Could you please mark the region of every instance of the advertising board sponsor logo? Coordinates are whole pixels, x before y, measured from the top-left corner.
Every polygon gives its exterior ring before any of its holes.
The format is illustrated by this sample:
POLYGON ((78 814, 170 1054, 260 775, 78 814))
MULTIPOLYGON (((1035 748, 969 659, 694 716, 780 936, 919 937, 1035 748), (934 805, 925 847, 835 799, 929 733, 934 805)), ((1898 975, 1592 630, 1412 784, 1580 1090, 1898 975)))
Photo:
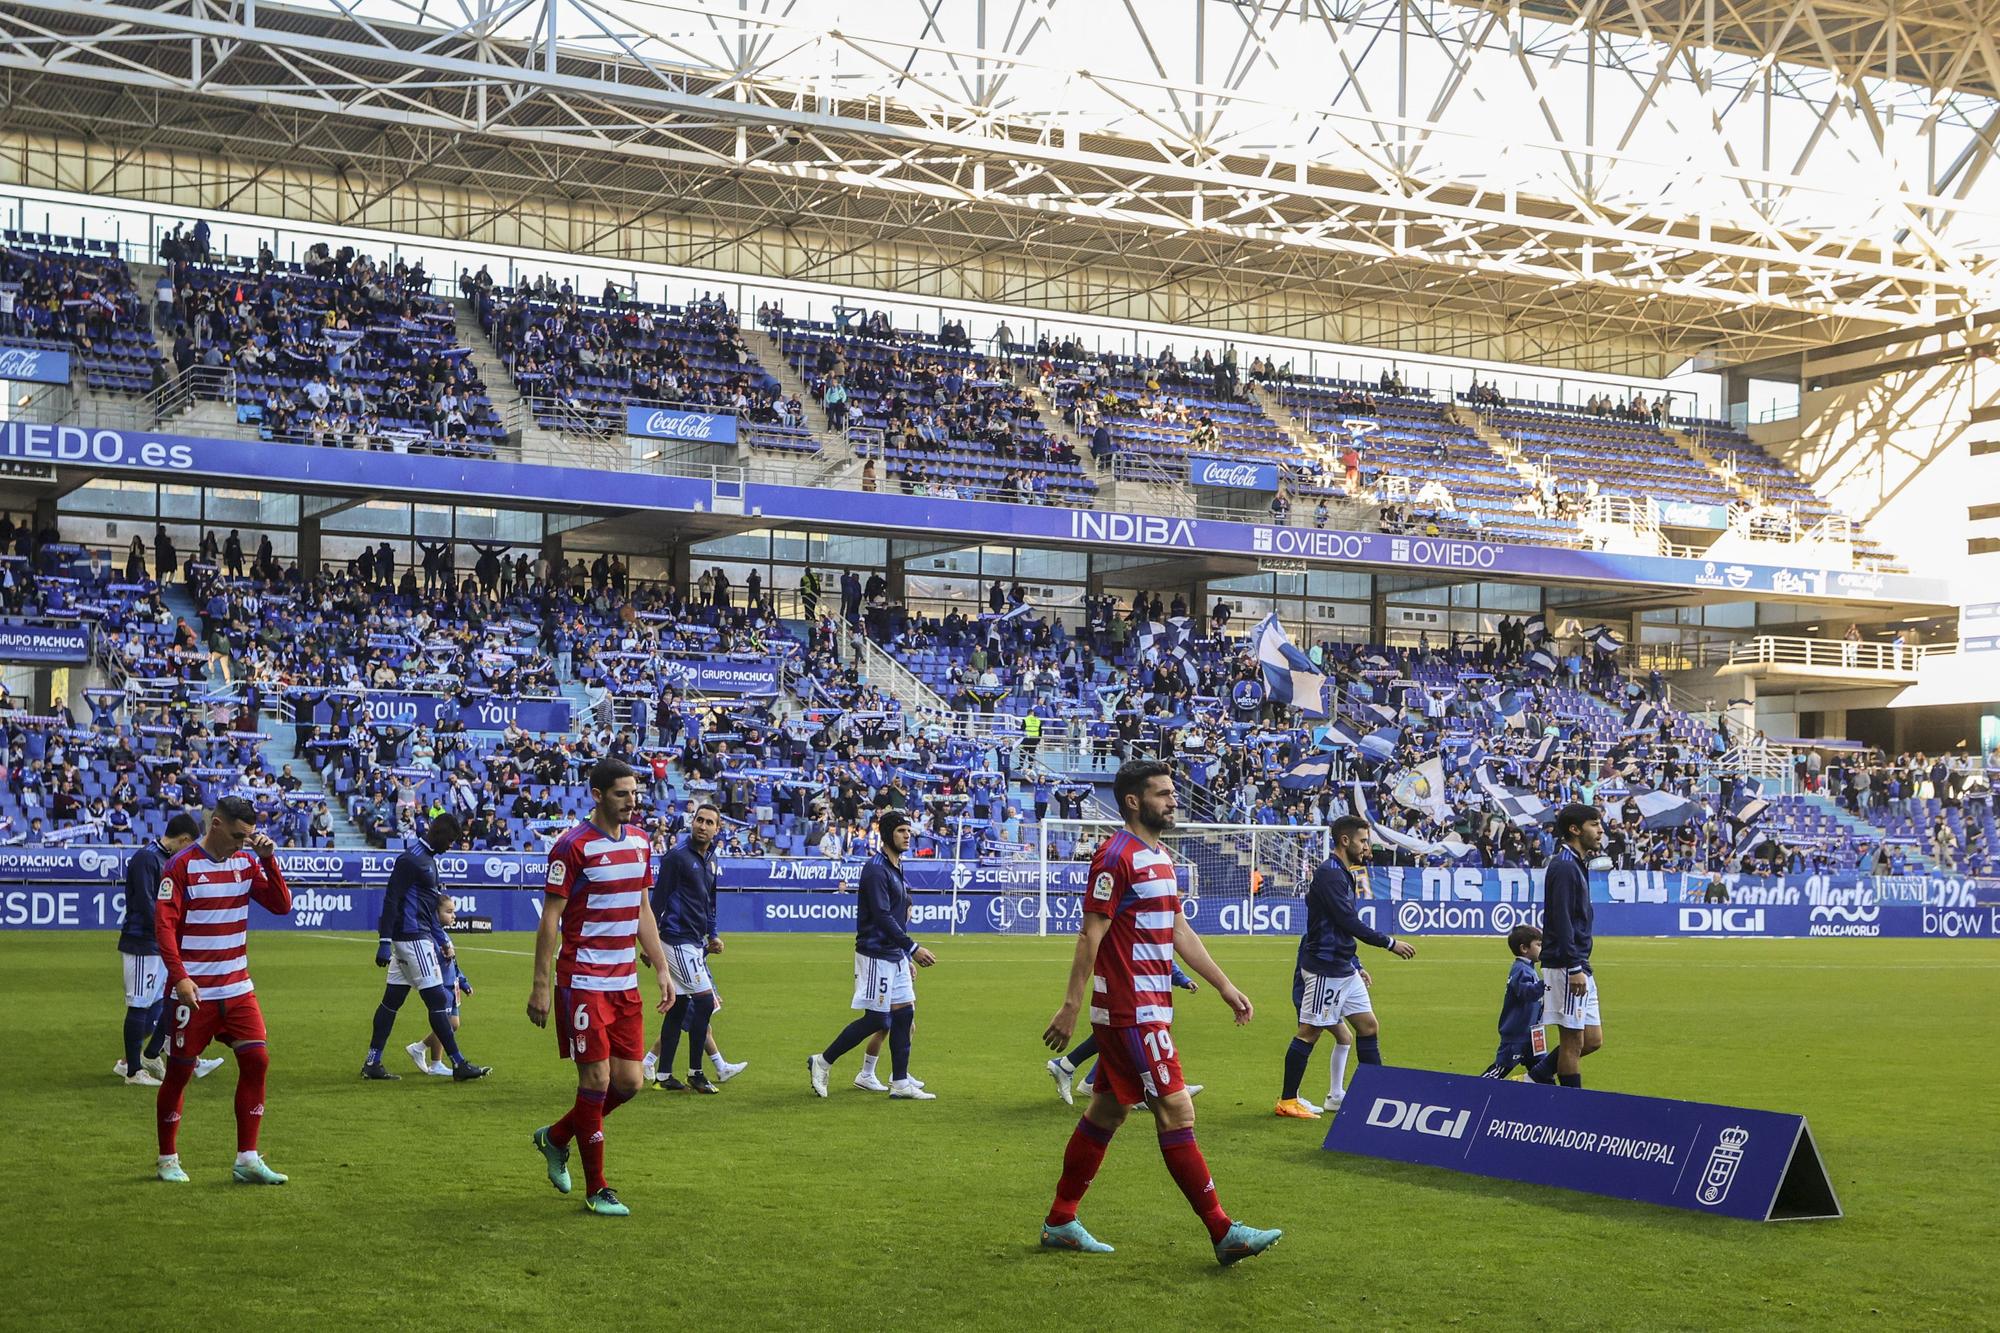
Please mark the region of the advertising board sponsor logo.
POLYGON ((1922 930, 1924 935, 1952 938, 1990 937, 2000 933, 2000 907, 1980 907, 1949 909, 1925 907, 1922 913, 1922 930))
POLYGON ((1710 560, 1703 563, 1702 570, 1694 577, 1693 582, 1699 586, 1719 587, 1724 585, 1725 579, 1718 569, 1716 562, 1710 560))
POLYGON ((1715 1207, 1724 1202, 1744 1156, 1744 1150, 1751 1137, 1749 1131, 1739 1127, 1730 1127, 1721 1132, 1705 1166, 1702 1180, 1696 1195, 1697 1202, 1705 1207, 1715 1207))
POLYGON ((1378 1097, 1370 1107, 1366 1121, 1370 1126, 1406 1131, 1437 1137, 1458 1139, 1465 1135, 1471 1114, 1469 1110, 1378 1097))
POLYGON ((56 384, 66 384, 70 377, 70 354, 63 349, 0 347, 0 380, 56 384))
POLYGON ((1748 586, 1754 576, 1753 571, 1739 564, 1733 564, 1724 568, 1723 576, 1728 586, 1733 589, 1740 590, 1748 586))
POLYGON ((650 438, 721 443, 734 443, 737 438, 737 418, 730 414, 636 407, 628 407, 627 434, 650 438))
POLYGON ((1262 934, 1288 934, 1293 932, 1293 905, 1288 903, 1228 903, 1221 906, 1217 914, 1217 929, 1221 931, 1262 934))
POLYGON ((1071 538, 1082 541, 1150 547, 1192 547, 1196 545, 1192 525, 1188 520, 1155 515, 1144 515, 1076 510, 1071 513, 1071 538))
POLYGON ((308 886, 293 895, 292 918, 297 926, 316 926, 324 924, 330 914, 351 912, 354 907, 353 895, 342 893, 331 893, 308 886))
POLYGON ((1397 537, 1390 540, 1390 559, 1395 562, 1458 569, 1492 569, 1497 563, 1503 550, 1497 544, 1440 538, 1411 538, 1397 537))
POLYGON ((1208 486, 1249 489, 1259 489, 1262 477, 1261 469, 1256 465, 1245 463, 1231 463, 1215 460, 1203 460, 1196 463, 1193 470, 1195 484, 1208 486))
POLYGON ((1405 933, 1443 932, 1485 932, 1490 926, 1491 917, 1485 904, 1468 904, 1427 902, 1415 900, 1405 900, 1397 905, 1395 917, 1397 931, 1405 933))
POLYGON ((1841 936, 1874 937, 1881 935, 1881 908, 1874 903, 1851 905, 1836 903, 1824 903, 1811 906, 1808 915, 1808 936, 1841 936))
POLYGON ((1679 912, 1679 931, 1684 934, 1761 934, 1765 932, 1766 921, 1764 908, 1728 907, 1682 907, 1679 912))

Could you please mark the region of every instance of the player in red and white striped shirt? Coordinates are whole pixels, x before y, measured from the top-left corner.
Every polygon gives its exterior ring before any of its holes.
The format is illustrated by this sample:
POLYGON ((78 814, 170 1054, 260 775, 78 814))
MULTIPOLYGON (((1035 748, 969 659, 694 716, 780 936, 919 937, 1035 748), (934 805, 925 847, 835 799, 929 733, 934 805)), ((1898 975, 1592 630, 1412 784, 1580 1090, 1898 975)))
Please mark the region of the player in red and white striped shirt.
POLYGON ((275 857, 273 840, 256 828, 258 813, 249 800, 232 796, 219 799, 203 836, 168 861, 155 902, 155 931, 173 1003, 171 1053, 157 1099, 159 1178, 186 1182, 176 1147, 185 1089, 202 1051, 218 1037, 232 1047, 239 1067, 235 1098, 238 1150, 232 1177, 240 1183, 281 1184, 288 1178, 268 1168, 257 1151, 268 1067, 265 1027, 247 965, 247 928, 251 901, 278 915, 290 913, 292 897, 275 857))
POLYGON ((609 757, 596 763, 589 778, 595 805, 590 819, 565 832, 549 853, 528 1017, 538 1027, 547 1025, 553 1005, 560 1057, 577 1063, 578 1093, 571 1111, 555 1124, 535 1131, 532 1139, 545 1158, 549 1179, 559 1192, 569 1194, 568 1147, 579 1142, 586 1174, 585 1208, 600 1215, 625 1216, 630 1212, 605 1182, 603 1168, 603 1120, 643 1087, 643 1059, 648 1043, 637 969, 640 948, 661 982, 660 1014, 669 1011, 676 997, 654 916, 647 904, 652 878, 650 842, 642 831, 628 822, 637 802, 637 779, 631 766, 609 757), (551 962, 556 966, 551 998, 551 962))
POLYGON ((1190 969, 1212 985, 1241 1025, 1250 1022, 1254 1008, 1214 961, 1181 910, 1173 861, 1160 836, 1174 827, 1177 803, 1170 766, 1155 760, 1133 760, 1120 767, 1112 789, 1126 827, 1107 840, 1094 856, 1082 906, 1081 926, 1065 1000, 1043 1035, 1046 1045, 1059 1052, 1067 1047, 1090 989, 1089 1020, 1100 1047, 1098 1073, 1090 1103, 1069 1139, 1056 1196, 1041 1232, 1044 1247, 1090 1253, 1111 1252, 1077 1222, 1077 1209, 1131 1103, 1143 1100, 1153 1113, 1166 1166, 1209 1232, 1218 1261, 1227 1266, 1268 1249, 1283 1233, 1233 1222, 1221 1208, 1205 1161, 1195 1141, 1193 1101, 1184 1083, 1171 1034, 1173 958, 1177 950, 1190 969))

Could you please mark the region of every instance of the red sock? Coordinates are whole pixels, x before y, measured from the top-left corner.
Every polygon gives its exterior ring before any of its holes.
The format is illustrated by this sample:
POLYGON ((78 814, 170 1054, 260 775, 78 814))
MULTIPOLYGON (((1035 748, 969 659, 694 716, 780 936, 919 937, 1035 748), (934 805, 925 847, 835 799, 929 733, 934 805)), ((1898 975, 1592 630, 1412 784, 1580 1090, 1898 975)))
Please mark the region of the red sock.
POLYGON ((563 1121, 580 1150, 584 1167, 587 1194, 594 1193, 605 1186, 603 1167, 604 1142, 603 1123, 608 1095, 602 1091, 579 1089, 575 1104, 563 1121))
POLYGON ((622 1091, 614 1087, 607 1091, 603 1111, 603 1115, 608 1117, 616 1109, 632 1099, 635 1094, 631 1092, 622 1091))
POLYGON ((1160 1133, 1159 1142, 1164 1159, 1177 1184, 1208 1230, 1212 1241, 1219 1241, 1229 1230, 1232 1222, 1219 1204, 1209 1169, 1196 1143, 1193 1128, 1189 1128, 1160 1133))
POLYGON ((193 1075, 195 1060, 174 1056, 167 1061, 165 1077, 156 1096, 156 1112, 159 1155, 170 1156, 176 1153, 177 1133, 182 1112, 185 1090, 193 1075))
POLYGON ((266 1079, 269 1063, 265 1042, 254 1042, 237 1047, 238 1078, 234 1099, 239 1153, 256 1151, 262 1120, 265 1112, 266 1079))
POLYGON ((1098 1171, 1115 1131, 1097 1126, 1086 1118, 1080 1118, 1065 1149, 1062 1172, 1051 1209, 1046 1219, 1046 1225, 1059 1226, 1075 1220, 1079 1203, 1098 1171))

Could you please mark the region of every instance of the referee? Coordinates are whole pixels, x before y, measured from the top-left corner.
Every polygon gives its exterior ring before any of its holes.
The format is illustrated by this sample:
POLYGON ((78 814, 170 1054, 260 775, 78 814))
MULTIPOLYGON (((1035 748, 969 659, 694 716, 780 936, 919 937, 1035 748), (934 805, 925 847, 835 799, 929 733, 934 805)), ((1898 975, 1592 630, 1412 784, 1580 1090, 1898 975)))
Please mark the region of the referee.
POLYGON ((1604 844, 1602 817, 1594 805, 1570 804, 1558 811, 1554 827, 1559 846, 1545 869, 1542 966, 1545 985, 1543 1022, 1558 1027, 1558 1043, 1535 1067, 1534 1076, 1543 1082, 1552 1068, 1559 1085, 1581 1088, 1580 1061, 1603 1045, 1598 993, 1591 960, 1593 912, 1586 867, 1604 844))

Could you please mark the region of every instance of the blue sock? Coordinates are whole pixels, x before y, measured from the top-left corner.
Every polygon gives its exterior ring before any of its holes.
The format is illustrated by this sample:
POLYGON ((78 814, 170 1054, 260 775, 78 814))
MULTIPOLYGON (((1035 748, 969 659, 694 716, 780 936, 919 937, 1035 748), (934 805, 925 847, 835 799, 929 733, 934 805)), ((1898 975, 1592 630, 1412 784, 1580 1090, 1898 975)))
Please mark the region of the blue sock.
POLYGON ((1355 1052, 1358 1063, 1378 1065, 1383 1063, 1379 1047, 1379 1035, 1361 1036, 1355 1038, 1355 1052))
POLYGON ((432 1031, 439 1041, 450 1064, 455 1068, 466 1062, 458 1048, 450 1014, 451 1001, 448 993, 442 985, 424 989, 420 994, 427 1007, 432 1031))
POLYGON ((890 1029, 889 1044, 892 1060, 892 1080, 901 1081, 908 1078, 914 1010, 914 1005, 892 1010, 890 1017, 890 1029))
POLYGON ((1530 1065, 1529 1076, 1535 1083, 1548 1084, 1554 1081, 1556 1074, 1557 1051, 1552 1049, 1530 1065))
POLYGON ((876 1032, 884 1030, 890 1026, 889 1014, 874 1011, 865 1011, 852 1021, 822 1053, 822 1058, 830 1065, 842 1055, 871 1038, 876 1032))
POLYGON ((1314 1049, 1313 1045, 1295 1036, 1288 1047, 1284 1061, 1284 1077, 1281 1100, 1292 1100, 1297 1098, 1301 1082, 1309 1064, 1314 1049))
POLYGON ((1561 1086, 1577 1088, 1584 1086, 1579 1072, 1578 1074, 1557 1074, 1557 1081, 1561 1086))
POLYGON ((150 1008, 128 1007, 125 1012, 123 1027, 123 1045, 128 1076, 135 1075, 141 1072, 141 1047, 150 1030, 147 1026, 150 1008))
MULTIPOLYGON (((689 1007, 687 1031, 691 1077, 702 1072, 701 1064, 711 1019, 715 1009, 715 997, 713 991, 683 998, 689 1007)), ((667 1068, 665 1061, 665 1045, 663 1039, 662 1052, 662 1068, 667 1068)))
POLYGON ((1086 1062, 1094 1058, 1100 1049, 1094 1033, 1080 1042, 1062 1058, 1074 1069, 1079 1068, 1086 1062))
POLYGON ((374 1015, 373 1026, 367 1060, 369 1064, 380 1064, 382 1050, 386 1047, 399 1008, 406 998, 409 990, 408 986, 388 985, 374 1015))
MULTIPOLYGON (((677 1055, 690 1005, 690 997, 682 993, 676 1000, 663 1019, 661 1031, 657 1069, 661 1077, 670 1077, 677 1055)), ((700 1044, 695 1045, 695 1059, 699 1060, 700 1044)))
POLYGON ((144 1058, 158 1058, 171 1034, 170 1025, 164 1021, 165 1001, 161 1000, 154 1003, 147 1012, 147 1023, 150 1034, 144 1052, 144 1058))

